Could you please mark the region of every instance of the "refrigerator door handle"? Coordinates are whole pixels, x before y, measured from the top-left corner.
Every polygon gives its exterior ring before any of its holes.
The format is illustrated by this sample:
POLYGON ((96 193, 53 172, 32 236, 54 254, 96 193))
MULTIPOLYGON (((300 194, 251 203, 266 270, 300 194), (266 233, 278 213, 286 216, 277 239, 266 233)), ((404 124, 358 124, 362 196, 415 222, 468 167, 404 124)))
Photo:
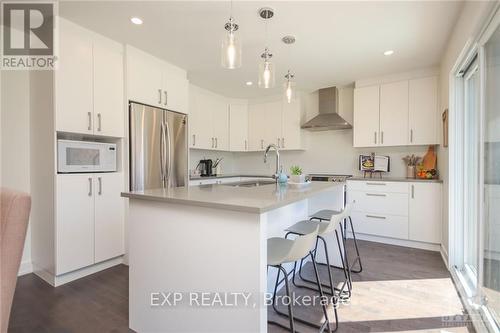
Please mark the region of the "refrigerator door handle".
POLYGON ((168 150, 165 155, 166 155, 166 159, 165 163, 166 167, 165 166, 166 172, 166 184, 168 188, 171 182, 171 173, 172 155, 171 157, 172 145, 170 131, 169 123, 165 121, 166 129, 166 143, 165 145, 168 150))
POLYGON ((164 129, 164 124, 165 123, 161 122, 160 127, 160 180, 163 188, 164 186, 165 181, 163 180, 165 179, 164 160, 164 134, 165 130, 164 129))

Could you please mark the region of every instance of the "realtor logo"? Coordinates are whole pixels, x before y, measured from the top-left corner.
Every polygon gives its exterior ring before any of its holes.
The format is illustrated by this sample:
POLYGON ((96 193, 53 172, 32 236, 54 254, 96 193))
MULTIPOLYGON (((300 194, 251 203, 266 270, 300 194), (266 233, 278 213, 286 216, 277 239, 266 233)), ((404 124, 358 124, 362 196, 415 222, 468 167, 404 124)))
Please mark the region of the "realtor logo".
POLYGON ((3 69, 53 69, 54 61, 54 3, 40 2, 2 2, 2 60, 1 64, 3 69))

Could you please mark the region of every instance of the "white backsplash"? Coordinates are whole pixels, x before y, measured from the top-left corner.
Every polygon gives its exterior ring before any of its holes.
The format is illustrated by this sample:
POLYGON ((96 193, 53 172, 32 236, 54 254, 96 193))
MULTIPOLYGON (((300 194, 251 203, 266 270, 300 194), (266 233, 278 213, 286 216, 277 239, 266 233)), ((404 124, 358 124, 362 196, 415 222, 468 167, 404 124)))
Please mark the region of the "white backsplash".
MULTIPOLYGON (((401 158, 411 153, 422 157, 426 152, 428 146, 389 147, 373 148, 353 148, 352 130, 338 130, 336 131, 329 131, 315 132, 303 131, 304 146, 306 149, 302 151, 281 151, 281 163, 284 167, 285 172, 289 172, 290 165, 300 165, 306 174, 311 173, 328 173, 362 175, 358 168, 358 158, 360 154, 368 154, 373 152, 379 155, 391 156, 391 171, 386 175, 392 177, 406 177, 406 167, 401 158)), ((226 152, 217 152, 202 150, 190 150, 190 168, 193 169, 197 165, 199 160, 205 158, 215 159, 223 156, 222 167, 222 173, 261 174, 273 174, 275 166, 274 151, 266 165, 263 161, 263 152, 234 153, 226 152)))

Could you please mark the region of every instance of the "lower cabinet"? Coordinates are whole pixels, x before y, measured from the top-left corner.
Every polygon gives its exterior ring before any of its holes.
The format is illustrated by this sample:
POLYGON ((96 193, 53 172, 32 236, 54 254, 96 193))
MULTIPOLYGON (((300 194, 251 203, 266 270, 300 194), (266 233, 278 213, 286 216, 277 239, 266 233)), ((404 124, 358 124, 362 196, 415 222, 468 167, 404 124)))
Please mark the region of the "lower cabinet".
POLYGON ((56 275, 67 273, 124 254, 124 202, 120 195, 124 188, 123 173, 100 173, 98 174, 61 174, 57 176, 56 229, 56 275))
POLYGON ((436 244, 441 242, 441 184, 429 182, 348 181, 348 202, 353 202, 353 209, 352 218, 356 232, 364 234, 436 244))

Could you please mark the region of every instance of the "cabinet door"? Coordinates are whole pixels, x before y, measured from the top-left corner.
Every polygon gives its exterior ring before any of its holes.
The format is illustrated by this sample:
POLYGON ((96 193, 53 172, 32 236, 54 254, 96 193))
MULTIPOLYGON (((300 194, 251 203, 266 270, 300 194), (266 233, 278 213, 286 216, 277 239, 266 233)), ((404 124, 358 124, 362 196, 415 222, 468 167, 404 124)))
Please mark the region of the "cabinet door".
POLYGON ((92 134, 94 125, 92 121, 93 104, 92 75, 92 36, 90 32, 68 21, 60 19, 60 54, 55 75, 56 117, 56 130, 61 131, 76 133, 92 134))
POLYGON ((229 105, 224 98, 215 97, 212 102, 213 128, 214 146, 215 150, 225 151, 229 151, 229 105))
POLYGON ((409 134, 408 141, 410 145, 422 145, 437 144, 437 120, 438 86, 437 77, 430 77, 424 78, 409 80, 409 134))
POLYGON ((119 256, 124 254, 124 203, 123 199, 120 195, 124 188, 124 175, 121 173, 103 173, 94 175, 95 215, 94 223, 95 233, 95 263, 119 256))
POLYGON ((301 132, 300 123, 301 113, 300 100, 296 99, 291 103, 283 102, 282 125, 282 136, 280 142, 280 148, 285 149, 301 149, 301 132))
POLYGON ((379 142, 379 108, 380 102, 379 97, 379 86, 372 86, 368 87, 355 88, 354 92, 354 116, 353 133, 354 147, 370 147, 377 146, 379 142))
POLYGON ((94 134, 118 137, 124 137, 125 127, 125 111, 123 103, 123 93, 124 85, 123 76, 123 48, 119 43, 99 37, 95 39, 93 51, 94 63, 93 69, 94 77, 94 134))
POLYGON ((441 239, 441 184, 437 183, 409 183, 410 190, 409 209, 409 239, 412 240, 431 243, 440 243, 441 239))
POLYGON ((212 149, 213 145, 212 143, 213 135, 213 118, 211 109, 209 106, 210 102, 209 98, 206 94, 195 88, 191 87, 189 90, 189 120, 188 120, 190 132, 190 147, 202 149, 212 149))
POLYGON ((95 187, 93 183, 93 176, 90 174, 70 174, 66 175, 57 175, 57 182, 56 225, 56 275, 62 274, 94 264, 94 197, 95 187))
POLYGON ((380 86, 380 136, 379 145, 386 146, 391 146, 406 145, 408 136, 408 81, 403 81, 386 84, 380 86))
POLYGON ((134 101, 154 106, 165 107, 162 105, 163 97, 162 89, 163 83, 162 65, 160 61, 146 53, 127 45, 127 70, 126 77, 128 95, 128 99, 134 101))
POLYGON ((164 64, 163 67, 164 68, 163 75, 163 107, 170 110, 183 113, 188 113, 188 81, 186 78, 186 73, 180 69, 174 67, 168 64, 164 64))
POLYGON ((248 106, 248 126, 249 148, 250 151, 260 151, 264 149, 265 126, 263 124, 266 119, 266 111, 265 104, 253 104, 248 106))
POLYGON ((263 126, 264 130, 264 149, 270 144, 274 144, 280 147, 280 140, 283 136, 283 105, 282 101, 276 101, 274 102, 265 103, 265 114, 262 118, 261 126, 263 126))
POLYGON ((246 104, 230 104, 229 122, 230 146, 230 151, 247 151, 248 147, 248 109, 246 104))

